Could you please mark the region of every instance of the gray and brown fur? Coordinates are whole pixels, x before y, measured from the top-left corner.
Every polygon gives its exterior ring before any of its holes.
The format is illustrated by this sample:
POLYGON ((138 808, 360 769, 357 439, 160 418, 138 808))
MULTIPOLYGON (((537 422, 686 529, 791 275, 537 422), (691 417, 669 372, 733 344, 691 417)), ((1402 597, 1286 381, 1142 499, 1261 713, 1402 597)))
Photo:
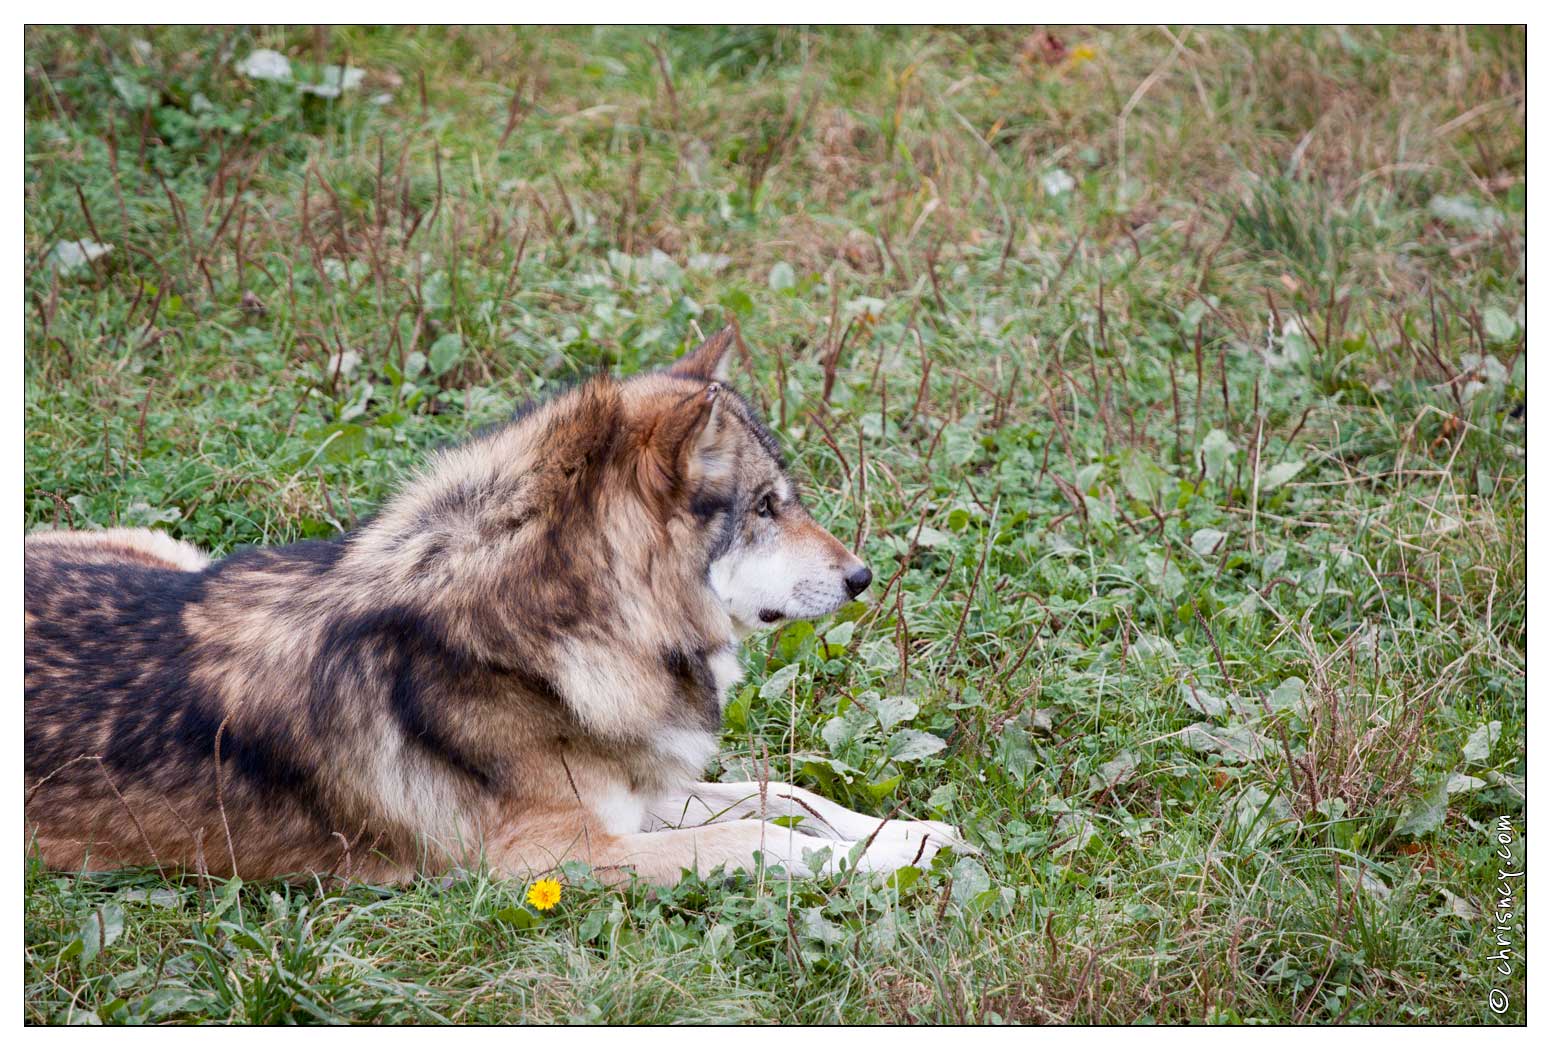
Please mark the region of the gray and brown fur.
MULTIPOLYGON (((767 505, 752 515, 749 502, 786 492, 778 526, 847 571, 861 563, 812 519, 792 494, 774 441, 751 407, 715 379, 734 333, 726 330, 669 370, 624 381, 596 377, 463 446, 441 453, 363 528, 335 540, 247 550, 213 562, 192 547, 148 530, 34 533, 25 542, 26 827, 30 845, 50 867, 73 870, 156 864, 247 877, 333 872, 381 882, 486 859, 497 872, 536 872, 570 857, 673 880, 686 856, 618 826, 605 802, 624 792, 649 798, 695 779, 717 743, 725 685, 719 672, 750 625, 735 624, 707 584, 708 565, 746 530, 772 527, 767 505)), ((717 842, 701 837, 696 854, 717 857, 717 842)))

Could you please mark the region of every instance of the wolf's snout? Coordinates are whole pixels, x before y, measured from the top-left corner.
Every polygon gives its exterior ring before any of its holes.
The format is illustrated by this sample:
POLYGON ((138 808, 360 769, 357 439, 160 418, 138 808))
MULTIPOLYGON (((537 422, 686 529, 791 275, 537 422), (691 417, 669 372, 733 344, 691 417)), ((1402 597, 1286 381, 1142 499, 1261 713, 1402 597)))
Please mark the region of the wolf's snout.
POLYGON ((863 592, 871 583, 873 576, 869 568, 864 565, 854 571, 845 578, 845 587, 851 598, 855 598, 863 592))

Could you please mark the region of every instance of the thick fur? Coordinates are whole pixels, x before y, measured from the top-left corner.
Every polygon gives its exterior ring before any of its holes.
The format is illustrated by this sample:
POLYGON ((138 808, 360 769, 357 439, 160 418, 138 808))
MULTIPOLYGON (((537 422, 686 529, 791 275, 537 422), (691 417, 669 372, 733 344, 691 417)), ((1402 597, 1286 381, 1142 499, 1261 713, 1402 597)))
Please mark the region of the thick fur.
POLYGON ((243 551, 218 561, 152 530, 35 533, 26 540, 26 821, 30 845, 52 867, 75 870, 152 864, 251 877, 332 873, 384 883, 485 859, 497 873, 524 876, 572 858, 670 883, 683 871, 777 863, 800 874, 811 860, 833 872, 845 855, 863 869, 907 865, 958 839, 946 825, 866 818, 791 786, 699 785, 696 778, 715 749, 727 690, 740 675, 734 647, 752 629, 834 610, 868 577, 859 561, 803 510, 774 440, 748 404, 724 386, 729 329, 662 374, 590 381, 437 458, 361 530, 333 541, 243 551), (805 818, 795 831, 768 822, 779 815, 805 818))

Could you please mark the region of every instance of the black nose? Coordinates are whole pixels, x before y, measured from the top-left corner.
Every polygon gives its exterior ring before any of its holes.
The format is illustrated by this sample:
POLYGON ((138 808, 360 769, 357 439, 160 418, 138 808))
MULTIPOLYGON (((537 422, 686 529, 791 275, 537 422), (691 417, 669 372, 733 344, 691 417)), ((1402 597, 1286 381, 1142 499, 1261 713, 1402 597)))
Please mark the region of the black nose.
POLYGON ((870 584, 872 580, 872 573, 866 566, 862 566, 845 578, 845 586, 850 596, 854 598, 864 591, 870 584))

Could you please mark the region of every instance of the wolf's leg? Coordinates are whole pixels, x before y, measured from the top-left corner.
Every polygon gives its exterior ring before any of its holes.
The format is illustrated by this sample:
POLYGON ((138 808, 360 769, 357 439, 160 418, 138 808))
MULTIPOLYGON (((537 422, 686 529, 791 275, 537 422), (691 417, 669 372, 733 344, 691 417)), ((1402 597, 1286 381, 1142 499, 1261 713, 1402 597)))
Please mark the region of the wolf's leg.
POLYGON ((785 783, 768 782, 762 792, 758 782, 698 783, 685 794, 660 800, 648 809, 649 827, 685 827, 746 818, 800 818, 799 830, 810 835, 845 841, 898 840, 913 848, 927 842, 923 858, 928 859, 939 847, 950 846, 961 851, 972 851, 956 828, 944 823, 931 821, 887 820, 857 813, 812 792, 785 783))
MULTIPOLYGON (((757 866, 756 851, 767 866, 780 865, 790 877, 801 878, 814 873, 804 852, 827 851, 829 856, 819 865, 819 857, 812 857, 820 874, 834 875, 853 865, 859 871, 888 872, 920 861, 921 843, 911 846, 895 838, 874 840, 854 863, 847 860, 856 842, 821 838, 759 820, 739 819, 696 827, 663 829, 613 838, 607 848, 594 856, 595 867, 632 866, 640 876, 658 883, 675 883, 685 869, 704 875, 720 867, 753 871, 757 866)), ((936 849, 927 846, 927 858, 936 849)))

